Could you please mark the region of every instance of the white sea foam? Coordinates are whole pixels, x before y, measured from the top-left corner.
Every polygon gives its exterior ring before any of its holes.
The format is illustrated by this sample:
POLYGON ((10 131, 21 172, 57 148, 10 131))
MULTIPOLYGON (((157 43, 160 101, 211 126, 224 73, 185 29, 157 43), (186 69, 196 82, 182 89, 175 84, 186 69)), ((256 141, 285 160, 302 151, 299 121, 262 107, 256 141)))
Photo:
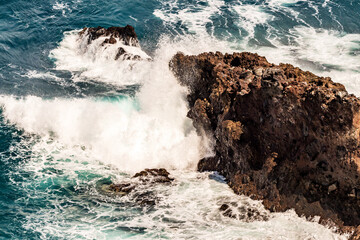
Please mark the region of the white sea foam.
MULTIPOLYGON (((300 16, 300 12, 291 6, 304 1, 310 8, 314 9, 314 16, 318 19, 321 25, 321 19, 319 15, 319 8, 327 8, 332 18, 331 10, 334 3, 330 1, 325 1, 322 3, 314 3, 309 1, 297 0, 267 0, 249 4, 242 1, 229 3, 222 3, 220 7, 213 7, 214 11, 200 18, 190 15, 190 13, 196 14, 192 7, 182 6, 178 1, 174 1, 169 4, 164 4, 162 8, 155 11, 155 15, 160 17, 166 24, 175 25, 179 21, 183 22, 190 21, 187 26, 194 24, 198 26, 202 26, 202 29, 193 29, 200 38, 211 39, 213 32, 209 33, 204 30, 206 25, 212 22, 211 17, 213 13, 226 17, 225 10, 230 10, 238 16, 235 22, 239 28, 240 33, 243 39, 232 43, 222 44, 227 46, 217 50, 230 52, 233 51, 247 51, 256 52, 267 57, 270 62, 278 63, 282 62, 286 63, 290 63, 300 67, 305 70, 309 70, 319 75, 332 77, 334 81, 344 84, 348 91, 360 97, 360 34, 349 34, 333 30, 317 29, 312 27, 300 16), (278 12, 285 14, 300 24, 292 28, 287 32, 278 29, 272 26, 271 22, 276 20, 275 15, 278 12), (263 33, 267 41, 271 43, 272 47, 254 44, 256 27, 261 25, 267 30, 263 33), (184 11, 189 13, 187 20, 182 19, 182 13, 172 10, 181 8, 184 11), (243 28, 247 33, 242 32, 243 28), (228 50, 231 45, 232 49, 228 50)), ((209 7, 213 1, 206 1, 209 7)))
POLYGON ((74 76, 74 80, 85 81, 88 79, 115 84, 123 85, 138 84, 142 82, 146 74, 148 74, 151 63, 144 61, 134 61, 130 60, 124 61, 119 60, 117 61, 114 60, 120 47, 124 49, 128 52, 146 59, 150 57, 138 47, 124 45, 122 41, 118 39, 116 44, 103 44, 105 37, 102 37, 95 40, 88 44, 87 37, 80 37, 78 34, 78 30, 75 31, 66 32, 63 40, 57 48, 50 52, 50 56, 56 60, 56 69, 61 70, 68 70, 73 72, 74 76))
POLYGON ((67 3, 63 3, 57 2, 53 5, 53 9, 57 10, 61 10, 68 9, 69 7, 67 3))
POLYGON ((292 44, 285 45, 276 40, 269 39, 276 48, 260 47, 251 48, 251 50, 267 57, 270 62, 279 63, 291 63, 304 69, 312 71, 317 74, 323 76, 328 76, 332 77, 334 81, 344 84, 349 92, 360 96, 360 49, 359 34, 343 34, 339 32, 319 29, 315 29, 310 27, 295 27, 290 32, 289 40, 292 44))
POLYGON ((249 34, 246 39, 248 40, 255 37, 255 27, 259 25, 263 25, 275 19, 275 17, 263 11, 265 10, 261 7, 262 6, 257 5, 236 5, 231 8, 239 15, 238 26, 241 28, 245 29, 245 31, 249 34))
POLYGON ((300 2, 304 2, 304 0, 266 0, 266 2, 270 5, 279 5, 290 4, 294 4, 300 2))
POLYGON ((65 16, 66 12, 67 11, 71 12, 71 8, 69 7, 68 3, 57 2, 53 5, 53 9, 56 10, 61 11, 63 16, 65 16))
MULTIPOLYGON (((261 204, 243 196, 237 196, 224 184, 208 179, 207 174, 181 171, 171 172, 176 179, 174 185, 156 186, 152 189, 159 198, 159 204, 150 211, 136 207, 130 210, 125 198, 107 198, 97 192, 95 185, 103 177, 111 176, 113 181, 120 181, 127 177, 120 175, 122 171, 134 172, 147 167, 165 167, 169 169, 193 169, 199 159, 208 153, 208 142, 198 137, 186 116, 187 108, 185 99, 186 89, 179 86, 168 68, 168 61, 177 50, 189 55, 207 51, 232 52, 229 43, 215 39, 206 32, 206 25, 211 23, 211 16, 218 13, 225 4, 221 1, 210 1, 193 13, 188 10, 180 11, 181 17, 172 11, 177 8, 178 1, 164 2, 164 10, 156 10, 155 14, 173 24, 180 22, 194 32, 196 36, 180 36, 172 42, 166 37, 161 39, 153 61, 115 61, 112 46, 103 47, 100 41, 95 41, 88 47, 84 47, 76 32, 66 33, 64 39, 51 55, 57 60, 57 69, 68 70, 74 74, 76 80, 87 81, 88 79, 122 85, 142 83, 142 87, 136 97, 111 102, 93 98, 81 99, 52 99, 46 100, 32 96, 21 98, 2 96, 0 102, 6 119, 17 126, 40 137, 32 147, 31 160, 20 166, 22 170, 34 173, 34 178, 20 186, 31 196, 46 199, 50 207, 28 214, 26 228, 40 233, 43 238, 56 237, 95 239, 114 239, 124 237, 135 239, 166 237, 172 239, 196 238, 201 239, 344 239, 347 237, 334 234, 330 229, 296 216, 293 211, 271 214, 270 221, 243 222, 222 216, 218 208, 225 202, 235 202, 245 205, 249 204, 260 211, 266 211, 261 204), (75 196, 68 199, 49 193, 54 185, 58 185, 75 196), (85 177, 92 174, 99 175, 90 180, 85 177), (55 169, 47 171, 48 165, 55 169), (73 187, 76 194, 69 191, 73 187)), ((248 49, 266 55, 271 62, 285 61, 310 68, 316 64, 325 65, 329 62, 326 56, 334 54, 333 50, 317 50, 316 45, 322 33, 315 31, 301 41, 300 34, 307 34, 307 29, 294 28, 291 37, 295 44, 291 47, 269 38, 277 49, 261 47, 248 49), (318 51, 324 56, 312 56, 312 50, 318 51)), ((242 18, 254 27, 271 19, 262 6, 251 9, 257 16, 242 18)), ((345 68, 344 72, 330 69, 328 74, 352 72, 357 66, 353 56, 339 55, 347 64, 338 63, 345 68)), ((329 31, 327 36, 342 37, 329 31)), ((352 43, 353 38, 341 38, 352 43)), ((286 4, 292 1, 275 1, 286 4)), ((349 49, 356 48, 354 44, 349 49)))
POLYGON ((129 83, 127 77, 132 78, 132 83, 142 83, 141 89, 134 99, 128 98, 123 100, 110 102, 92 98, 82 99, 64 99, 59 98, 46 100, 33 96, 18 98, 7 96, 0 97, 0 103, 3 108, 3 113, 7 120, 29 133, 39 135, 45 139, 53 139, 69 148, 76 146, 83 147, 93 158, 114 166, 123 171, 133 172, 152 167, 165 167, 169 169, 195 169, 198 160, 212 152, 208 141, 197 135, 190 119, 186 117, 188 109, 185 97, 187 89, 179 85, 168 66, 169 60, 178 51, 182 51, 187 54, 197 54, 203 51, 225 48, 221 42, 216 42, 210 47, 204 39, 180 38, 173 42, 166 38, 162 39, 153 61, 115 61, 109 49, 114 46, 107 47, 97 43, 90 45, 88 50, 75 51, 75 46, 79 46, 78 32, 69 32, 59 46, 51 55, 57 58, 57 68, 67 69, 75 73, 82 68, 86 74, 90 75, 94 72, 88 68, 93 67, 97 69, 98 80, 107 82, 113 76, 112 82, 120 85, 129 83), (117 71, 117 67, 123 68, 114 75, 111 71, 117 71))
MULTIPOLYGON (((46 202, 46 206, 27 214, 27 220, 24 226, 27 230, 38 232, 43 239, 54 238, 79 239, 120 239, 124 238, 135 239, 156 239, 160 238, 179 239, 290 239, 347 239, 347 235, 338 235, 328 228, 297 216, 294 211, 288 211, 284 213, 270 213, 262 206, 261 202, 252 200, 248 197, 235 195, 231 189, 222 181, 220 176, 207 173, 199 173, 192 171, 171 171, 171 175, 176 180, 171 184, 150 185, 144 188, 139 187, 132 194, 139 195, 152 193, 152 200, 157 201, 155 206, 141 206, 134 204, 131 195, 123 197, 108 197, 99 191, 99 183, 105 178, 117 182, 129 181, 129 175, 123 175, 116 169, 97 163, 88 153, 80 148, 67 148, 55 141, 42 139, 34 145, 23 141, 23 145, 31 144, 32 154, 31 161, 27 161, 18 166, 20 170, 11 174, 10 178, 20 178, 16 175, 20 172, 31 181, 23 181, 19 187, 31 199, 38 199, 46 202), (223 203, 235 206, 232 211, 243 216, 245 220, 234 219, 222 215, 220 208, 223 203), (246 221, 248 208, 257 210, 260 214, 268 216, 269 221, 246 221), (215 182, 214 178, 220 179, 215 182)), ((17 203, 22 203, 27 199, 19 199, 17 203)))
MULTIPOLYGON (((149 167, 166 167, 170 169, 194 169, 197 161, 201 158, 200 145, 200 139, 192 128, 191 123, 186 117, 187 107, 177 89, 166 89, 178 98, 166 100, 166 96, 162 96, 159 90, 157 96, 166 101, 160 105, 148 109, 136 110, 131 100, 125 100, 121 102, 104 102, 91 99, 64 99, 44 100, 34 96, 21 99, 17 99, 10 97, 1 97, 0 101, 4 108, 4 116, 12 123, 23 129, 27 132, 39 135, 45 139, 55 139, 70 148, 77 145, 87 149, 93 157, 107 164, 111 164, 124 171, 134 172, 149 167)), ((159 100, 152 103, 157 104, 159 100)))
POLYGON ((56 81, 60 81, 61 79, 54 74, 50 72, 41 72, 34 70, 29 70, 22 76, 25 76, 29 78, 35 78, 44 79, 48 79, 56 81))
POLYGON ((179 0, 174 0, 168 1, 166 0, 161 2, 163 6, 162 9, 158 9, 154 11, 154 15, 158 17, 163 20, 165 24, 175 24, 179 23, 185 26, 192 33, 198 34, 202 34, 207 33, 206 24, 212 24, 211 17, 221 13, 220 8, 224 6, 225 2, 221 0, 205 0, 207 1, 196 0, 194 4, 188 5, 184 9, 184 7, 179 0))

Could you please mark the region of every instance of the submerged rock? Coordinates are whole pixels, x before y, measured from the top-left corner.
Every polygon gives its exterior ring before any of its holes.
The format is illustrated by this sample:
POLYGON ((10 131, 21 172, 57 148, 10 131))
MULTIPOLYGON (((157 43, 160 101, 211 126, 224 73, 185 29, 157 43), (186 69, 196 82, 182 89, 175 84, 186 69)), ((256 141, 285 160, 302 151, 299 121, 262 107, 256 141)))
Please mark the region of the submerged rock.
POLYGON ((227 217, 233 218, 238 220, 246 222, 261 221, 265 221, 269 220, 270 217, 268 213, 264 211, 260 211, 257 207, 254 207, 248 204, 242 203, 240 204, 236 202, 233 202, 229 203, 225 203, 221 205, 219 209, 222 214, 227 217))
POLYGON ((118 194, 123 195, 125 195, 129 193, 133 190, 134 190, 136 186, 135 184, 127 183, 122 183, 120 184, 110 184, 108 188, 108 191, 118 194))
POLYGON ((168 176, 171 174, 164 168, 158 169, 146 169, 140 172, 135 174, 131 179, 121 183, 112 183, 106 182, 99 188, 101 192, 107 195, 123 196, 127 195, 131 201, 137 204, 142 205, 155 205, 158 199, 156 195, 152 189, 156 184, 162 184, 171 183, 174 179, 168 176))
POLYGON ((293 207, 299 215, 310 217, 320 215, 323 221, 330 219, 339 226, 347 225, 356 226, 360 224, 360 199, 358 194, 360 187, 359 169, 360 157, 359 139, 360 127, 360 100, 353 95, 347 93, 344 86, 334 82, 329 78, 319 77, 288 64, 275 65, 268 62, 265 57, 250 53, 222 54, 218 53, 204 53, 197 56, 186 56, 181 53, 176 54, 170 62, 170 66, 181 84, 189 88, 188 100, 190 108, 188 114, 200 135, 204 133, 215 142, 215 156, 201 160, 197 166, 200 171, 217 171, 226 177, 229 185, 237 194, 244 194, 258 200, 263 200, 264 206, 272 211, 284 211, 293 207))
POLYGON ((171 174, 165 169, 163 168, 159 168, 161 169, 146 169, 134 175, 133 178, 137 178, 142 181, 144 182, 159 183, 169 183, 173 181, 174 179, 168 176, 171 174))

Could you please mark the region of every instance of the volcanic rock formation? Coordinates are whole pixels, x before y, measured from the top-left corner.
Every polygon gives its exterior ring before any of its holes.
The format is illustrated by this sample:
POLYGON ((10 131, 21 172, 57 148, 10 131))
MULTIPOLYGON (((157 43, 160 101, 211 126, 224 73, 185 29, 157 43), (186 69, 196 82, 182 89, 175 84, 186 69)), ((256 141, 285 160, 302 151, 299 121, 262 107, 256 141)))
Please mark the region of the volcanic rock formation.
POLYGON ((107 37, 104 41, 104 43, 108 43, 113 44, 117 42, 116 38, 121 39, 124 43, 125 45, 134 46, 139 46, 139 42, 138 41, 137 36, 133 27, 129 25, 128 25, 124 27, 110 27, 107 29, 99 26, 95 28, 86 28, 86 27, 78 34, 82 35, 86 33, 88 37, 88 43, 91 43, 92 41, 101 37, 107 37))
POLYGON ((263 200, 264 206, 272 211, 284 211, 293 207, 298 214, 309 217, 320 216, 323 222, 330 220, 340 226, 348 225, 355 226, 360 224, 360 150, 359 146, 360 116, 360 100, 346 91, 344 86, 334 82, 329 78, 319 77, 288 64, 275 65, 268 62, 265 57, 250 53, 221 54, 223 53, 204 53, 197 56, 186 56, 180 52, 174 56, 170 63, 171 68, 181 84, 189 87, 188 103, 190 108, 188 115, 193 121, 194 126, 200 134, 205 134, 215 142, 215 156, 201 160, 197 168, 201 171, 217 171, 226 177, 229 185, 236 193, 247 195, 254 199, 263 200))
POLYGON ((87 38, 87 43, 90 44, 95 40, 100 38, 104 38, 102 45, 109 44, 115 44, 120 40, 124 46, 118 48, 116 53, 115 60, 121 59, 126 60, 142 60, 141 56, 132 54, 126 50, 125 46, 136 47, 140 47, 139 40, 138 42, 137 36, 133 27, 128 25, 124 27, 114 27, 104 28, 99 26, 95 28, 83 28, 83 30, 79 32, 79 36, 87 38))

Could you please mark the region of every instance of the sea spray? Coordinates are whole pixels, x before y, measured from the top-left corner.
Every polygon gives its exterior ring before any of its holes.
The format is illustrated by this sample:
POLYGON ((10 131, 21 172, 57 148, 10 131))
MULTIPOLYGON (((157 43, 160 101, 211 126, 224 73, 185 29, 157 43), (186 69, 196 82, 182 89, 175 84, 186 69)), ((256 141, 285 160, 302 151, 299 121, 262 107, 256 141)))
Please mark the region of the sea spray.
MULTIPOLYGON (((29 133, 56 140, 68 147, 79 146, 93 154, 94 158, 114 166, 123 171, 134 172, 147 168, 164 167, 170 169, 195 169, 199 159, 205 156, 211 155, 211 143, 204 137, 198 136, 193 127, 191 121, 186 116, 188 110, 185 98, 186 89, 178 84, 168 66, 169 60, 176 51, 173 45, 165 44, 157 50, 153 61, 115 60, 109 48, 115 51, 116 46, 103 45, 94 40, 88 47, 80 46, 84 43, 76 31, 65 34, 65 38, 57 49, 51 52, 51 56, 56 58, 58 68, 68 68, 76 74, 80 70, 88 76, 92 76, 95 81, 107 81, 112 78, 112 84, 124 85, 128 83, 127 76, 132 76, 132 83, 142 84, 140 91, 134 98, 125 96, 118 101, 110 102, 94 98, 72 99, 59 98, 51 99, 44 99, 34 96, 16 98, 9 96, 1 96, 0 101, 4 110, 3 114, 12 123, 29 133), (122 67, 121 72, 113 73, 118 66, 122 67), (92 75, 94 71, 93 67, 97 69, 98 74, 92 75)), ((192 42, 188 41, 178 44, 184 47, 192 42)), ((137 54, 142 50, 137 49, 137 54)))
MULTIPOLYGON (((156 192, 162 199, 159 207, 154 211, 134 205, 125 198, 108 198, 97 191, 97 184, 108 181, 119 182, 132 176, 119 167, 110 164, 100 156, 96 155, 90 144, 95 144, 96 126, 105 129, 103 122, 108 124, 110 133, 112 123, 119 127, 119 122, 133 115, 145 115, 156 110, 150 110, 154 101, 170 100, 157 95, 157 91, 166 91, 160 83, 151 85, 152 77, 147 75, 153 65, 146 62, 132 62, 122 63, 113 61, 114 52, 94 47, 102 53, 94 56, 79 49, 77 43, 67 36, 62 39, 61 33, 77 38, 77 34, 67 30, 86 26, 135 24, 142 43, 146 41, 150 49, 158 49, 155 53, 150 51, 149 56, 172 55, 178 50, 190 55, 208 51, 259 51, 272 62, 285 61, 278 52, 288 45, 288 30, 297 25, 318 29, 322 28, 357 33, 359 5, 356 1, 347 2, 330 0, 320 1, 275 0, 245 1, 161 1, 135 1, 123 3, 108 1, 85 2, 81 0, 61 0, 52 2, 6 1, 0 9, 2 18, 7 24, 1 29, 0 44, 1 55, 0 64, 3 97, 0 106, 8 115, 1 118, 1 124, 2 148, 1 198, 0 203, 4 214, 0 219, 0 235, 21 239, 80 239, 142 239, 146 238, 249 239, 279 238, 290 239, 346 239, 324 227, 296 216, 293 211, 275 214, 266 222, 243 222, 223 216, 218 209, 225 202, 246 202, 256 205, 261 210, 262 206, 248 198, 237 196, 212 174, 181 171, 170 171, 176 180, 174 184, 156 192), (57 126, 42 119, 52 114, 60 118, 65 114, 69 120, 66 129, 82 129, 84 125, 92 127, 89 134, 82 137, 70 131, 62 135, 57 126), (120 97, 118 89, 127 89, 135 85, 136 90, 141 84, 141 94, 120 97), (254 10, 252 19, 243 18, 232 8, 238 6, 254 10), (67 110, 81 107, 94 108, 95 112, 79 112, 73 116, 67 110), (20 102, 38 112, 36 119, 32 116, 25 118, 30 110, 19 108, 20 102), (76 86, 78 95, 87 97, 73 99, 72 90, 67 87, 76 86), (246 29, 240 29, 244 22, 255 38, 248 38, 246 29), (99 98, 95 89, 100 86, 106 88, 99 98), (37 125, 37 120, 49 127, 44 131, 37 125), (21 132, 22 125, 36 130, 21 132), (48 59, 48 52, 55 48, 52 55, 48 59), (52 59, 58 63, 53 70, 52 59), (14 102, 13 112, 7 111, 14 102), (278 40, 275 46, 271 45, 273 39, 278 40), (56 105, 62 105, 55 107, 56 111, 49 110, 56 105), (40 104, 29 104, 32 100, 40 104), (97 120, 99 114, 105 116, 97 120), (159 38, 162 34, 170 36, 159 38), (38 98, 45 95, 50 98, 38 98), (131 67, 137 74, 132 74, 131 67), (99 110, 104 105, 105 111, 99 110), (116 111, 111 114, 106 111, 116 111)), ((346 73, 337 71, 339 79, 348 80, 347 87, 356 83, 349 80, 358 78, 353 71, 346 73)), ((193 131, 191 122, 185 121, 182 130, 185 137, 193 131)), ((118 145, 110 143, 113 148, 126 148, 123 144, 118 145)), ((159 118, 159 114, 152 113, 148 118, 159 118)), ((291 56, 292 51, 289 47, 284 53, 291 56)), ((180 154, 183 161, 188 149, 180 154)), ((306 43, 303 47, 315 47, 306 43)), ((356 62, 356 53, 351 57, 356 62)), ((56 123, 55 116, 50 118, 56 123)), ((127 137, 125 144, 131 141, 127 137)))

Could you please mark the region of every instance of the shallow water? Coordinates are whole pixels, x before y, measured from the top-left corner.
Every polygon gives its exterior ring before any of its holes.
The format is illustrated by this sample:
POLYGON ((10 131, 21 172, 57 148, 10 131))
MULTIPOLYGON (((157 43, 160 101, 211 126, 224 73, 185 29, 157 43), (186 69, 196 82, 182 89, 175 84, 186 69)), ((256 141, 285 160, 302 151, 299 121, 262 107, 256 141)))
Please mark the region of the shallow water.
POLYGON ((287 62, 343 83, 351 93, 360 94, 360 40, 360 2, 327 0, 321 1, 271 0, 235 1, 231 0, 109 1, 32 1, 0 1, 0 239, 142 239, 146 238, 189 239, 346 239, 328 228, 296 216, 293 211, 271 214, 262 207, 261 203, 233 194, 221 177, 213 173, 199 173, 195 172, 197 161, 202 157, 212 155, 211 142, 197 135, 187 116, 186 89, 179 86, 168 68, 168 62, 177 51, 193 54, 209 51, 231 52, 236 51, 258 52, 274 63, 287 62), (87 47, 77 34, 82 27, 127 25, 133 25, 139 37, 141 48, 128 49, 154 61, 114 61, 115 46, 104 48, 98 40, 87 47), (126 181, 137 171, 155 167, 166 167, 175 179, 173 184, 144 187, 125 197, 108 196, 101 189, 102 184, 126 181), (157 205, 141 205, 134 203, 135 196, 150 192, 157 205), (231 204, 238 219, 223 216, 218 208, 225 203, 231 204), (262 215, 267 216, 268 221, 250 221, 247 215, 248 209, 255 209, 262 215))

